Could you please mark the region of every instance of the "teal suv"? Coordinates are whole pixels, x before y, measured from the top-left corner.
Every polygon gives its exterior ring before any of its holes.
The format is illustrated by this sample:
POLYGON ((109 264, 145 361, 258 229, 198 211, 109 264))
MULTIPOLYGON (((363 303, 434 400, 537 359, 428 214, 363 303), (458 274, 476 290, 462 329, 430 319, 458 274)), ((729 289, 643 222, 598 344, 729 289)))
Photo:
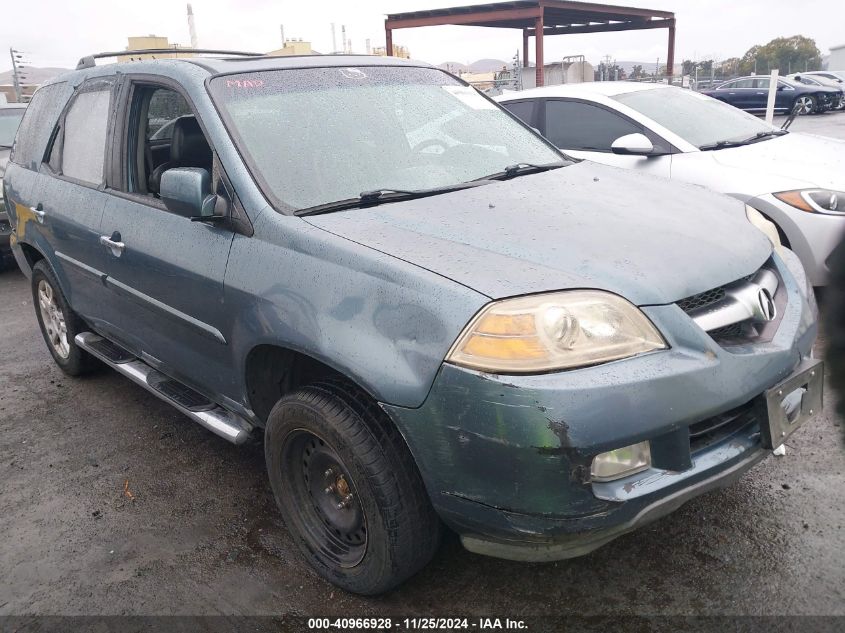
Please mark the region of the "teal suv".
POLYGON ((74 377, 103 362, 228 441, 264 440, 269 480, 288 529, 317 573, 349 591, 375 595, 401 583, 429 562, 445 525, 474 553, 536 562, 577 556, 677 508, 690 498, 733 481, 776 448, 821 408, 822 363, 811 356, 817 329, 815 304, 801 265, 762 216, 731 199, 693 187, 569 158, 512 115, 462 81, 436 68, 402 60, 361 56, 269 57, 234 54, 99 65, 83 58, 78 69, 39 88, 23 119, 4 180, 14 256, 31 281, 35 314, 54 362, 74 377))

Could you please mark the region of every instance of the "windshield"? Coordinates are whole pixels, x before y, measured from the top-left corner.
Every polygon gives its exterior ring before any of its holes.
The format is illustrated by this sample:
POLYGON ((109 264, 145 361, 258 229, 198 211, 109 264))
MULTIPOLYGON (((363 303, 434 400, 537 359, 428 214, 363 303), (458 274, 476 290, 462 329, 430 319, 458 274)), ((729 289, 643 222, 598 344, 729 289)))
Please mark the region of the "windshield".
POLYGON ((5 146, 10 147, 13 143, 18 127, 25 111, 25 108, 0 108, 0 146, 5 146))
POLYGON ((465 86, 437 69, 405 67, 332 67, 279 70, 223 76, 211 81, 211 94, 221 110, 235 142, 267 195, 288 212, 358 197, 362 192, 378 190, 420 190, 446 188, 494 174, 514 164, 553 165, 567 164, 562 155, 472 88, 465 86))
POLYGON ((752 137, 759 133, 772 131, 776 128, 739 109, 708 96, 680 88, 664 88, 639 91, 617 95, 614 99, 635 110, 671 131, 696 147, 711 145, 726 140, 740 140, 752 137))

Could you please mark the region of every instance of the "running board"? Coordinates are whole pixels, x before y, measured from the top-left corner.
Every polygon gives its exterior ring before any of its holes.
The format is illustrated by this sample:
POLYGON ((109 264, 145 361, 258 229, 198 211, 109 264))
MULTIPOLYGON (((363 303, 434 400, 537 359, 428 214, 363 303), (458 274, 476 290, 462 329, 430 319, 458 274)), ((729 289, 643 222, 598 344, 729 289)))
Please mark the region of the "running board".
POLYGON ((82 332, 75 337, 76 344, 112 368, 174 407, 182 413, 217 435, 235 444, 241 444, 251 437, 253 426, 241 417, 208 400, 199 393, 159 372, 127 351, 107 339, 91 332, 82 332))

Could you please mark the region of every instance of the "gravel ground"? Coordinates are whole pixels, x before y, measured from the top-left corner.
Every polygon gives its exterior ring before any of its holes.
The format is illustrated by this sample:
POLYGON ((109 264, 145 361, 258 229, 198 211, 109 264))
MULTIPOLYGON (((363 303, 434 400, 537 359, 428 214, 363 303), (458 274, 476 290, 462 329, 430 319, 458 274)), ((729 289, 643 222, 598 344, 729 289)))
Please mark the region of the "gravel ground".
POLYGON ((0 615, 43 614, 169 614, 430 615, 699 614, 845 614, 845 453, 830 409, 792 436, 787 457, 767 459, 733 487, 693 500, 673 515, 582 558, 554 564, 521 564, 479 557, 463 551, 455 539, 448 539, 430 566, 399 589, 377 599, 367 599, 345 594, 316 577, 299 557, 272 501, 260 446, 234 447, 199 427, 132 383, 107 369, 83 379, 68 379, 54 366, 37 329, 27 280, 17 271, 0 274, 0 546, 0 615))

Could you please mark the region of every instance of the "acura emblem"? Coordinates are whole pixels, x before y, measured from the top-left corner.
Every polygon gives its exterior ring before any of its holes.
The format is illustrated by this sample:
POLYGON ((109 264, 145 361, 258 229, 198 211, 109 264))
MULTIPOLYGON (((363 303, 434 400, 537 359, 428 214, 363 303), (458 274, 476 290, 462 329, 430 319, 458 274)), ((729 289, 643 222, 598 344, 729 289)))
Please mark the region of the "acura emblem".
POLYGON ((759 319, 765 321, 771 321, 777 316, 777 309, 771 294, 766 288, 760 288, 758 292, 759 319))

